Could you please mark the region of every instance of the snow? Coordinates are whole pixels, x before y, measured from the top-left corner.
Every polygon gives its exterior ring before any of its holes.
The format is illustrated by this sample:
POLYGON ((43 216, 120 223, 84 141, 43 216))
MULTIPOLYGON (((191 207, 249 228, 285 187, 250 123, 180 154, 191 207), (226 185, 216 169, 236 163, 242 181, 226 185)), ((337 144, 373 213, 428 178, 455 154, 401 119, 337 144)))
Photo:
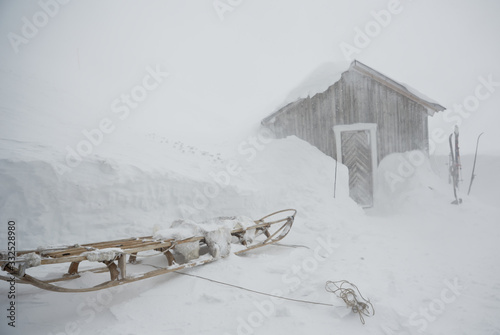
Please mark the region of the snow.
POLYGON ((22 260, 23 258, 23 263, 27 268, 31 267, 35 267, 40 265, 41 263, 41 256, 33 252, 25 255, 23 255, 22 260))
MULTIPOLYGON (((427 158, 418 152, 391 155, 382 161, 377 172, 377 205, 365 212, 348 197, 346 166, 338 165, 336 199, 333 192, 335 162, 310 145, 294 137, 272 141, 251 160, 236 156, 243 171, 231 178, 231 186, 219 187, 219 194, 201 211, 181 213, 167 208, 179 205, 181 190, 210 185, 210 176, 182 176, 183 186, 176 186, 179 175, 165 168, 162 172, 144 171, 123 157, 114 161, 115 168, 107 173, 98 168, 100 161, 90 156, 82 165, 86 172, 78 193, 74 193, 79 174, 69 178, 58 176, 50 163, 32 159, 23 159, 22 150, 16 151, 12 159, 0 159, 4 179, 17 181, 17 186, 9 188, 9 196, 19 200, 25 216, 18 215, 19 244, 28 248, 48 239, 55 244, 81 243, 148 233, 156 229, 155 237, 190 237, 204 230, 214 243, 212 254, 222 257, 217 261, 184 272, 267 293, 298 299, 332 304, 337 307, 308 305, 259 295, 195 278, 171 274, 99 292, 65 295, 42 291, 34 287, 18 285, 17 305, 20 311, 17 330, 27 333, 39 332, 56 334, 74 329, 82 334, 158 334, 168 332, 222 334, 259 333, 328 333, 332 328, 344 333, 396 334, 453 333, 496 334, 500 331, 498 317, 500 288, 497 281, 500 270, 496 257, 499 251, 498 196, 489 199, 490 205, 482 197, 490 197, 492 186, 499 187, 494 166, 500 164, 500 157, 479 158, 477 168, 478 174, 470 197, 463 194, 464 202, 459 206, 450 205, 453 193, 447 182, 446 157, 427 158), (228 252, 228 233, 231 227, 249 225, 253 219, 287 207, 298 209, 297 218, 289 234, 282 242, 285 246, 270 246, 238 256, 228 252), (373 303, 376 314, 363 326, 339 299, 324 290, 325 281, 346 279, 356 284, 363 295, 373 303), (170 186, 162 208, 142 208, 142 203, 126 197, 141 189, 150 189, 160 182, 170 186), (125 195, 103 210, 78 210, 79 202, 105 193, 109 185, 125 195), (38 184, 48 185, 52 183, 59 200, 45 201, 43 197, 30 199, 38 184), (54 216, 61 218, 71 217, 72 225, 69 229, 63 222, 51 223, 54 216), (45 211, 39 206, 50 206, 45 211)), ((86 287, 107 280, 107 274, 87 274, 77 280, 59 285, 71 287, 86 287)), ((57 265, 50 267, 38 267, 27 270, 39 278, 51 278, 66 271, 66 266, 57 265)), ((181 171, 184 163, 189 168, 190 160, 182 160, 188 153, 177 152, 169 158, 171 170, 181 171)), ((144 271, 153 269, 149 265, 166 266, 166 257, 147 257, 138 264, 144 271)), ((2 201, 1 213, 8 211, 13 202, 2 201)), ((471 165, 472 156, 464 156, 463 167, 471 165)), ((6 297, 8 286, 1 284, 0 294, 6 297)), ((213 255, 206 254, 196 261, 207 260, 213 255)), ((4 322, 2 332, 11 333, 4 322)), ((465 180, 470 171, 463 171, 465 180)))
MULTIPOLYGON (((220 259, 182 272, 282 297, 333 304, 329 307, 284 300, 174 273, 95 292, 61 295, 26 285, 16 285, 16 329, 7 324, 10 284, 0 281, 0 334, 331 334, 500 334, 499 183, 498 109, 499 51, 495 36, 499 30, 498 3, 401 1, 401 11, 362 47, 355 44, 357 32, 376 24, 373 15, 388 7, 388 1, 241 1, 220 21, 212 2, 162 1, 113 1, 89 3, 59 1, 59 12, 15 53, 6 37, 0 40, 0 222, 16 221, 16 250, 35 249, 40 246, 70 245, 141 236, 193 236, 205 224, 213 242, 211 252, 220 259), (296 137, 275 140, 256 128, 279 105, 321 92, 337 79, 346 67, 334 65, 343 58, 339 45, 344 42, 360 48, 358 60, 378 71, 426 93, 449 110, 430 119, 429 135, 436 148, 429 159, 415 152, 386 156, 377 170, 375 207, 364 211, 349 198, 348 170, 340 164, 335 178, 335 161, 296 137), (227 229, 219 231, 210 219, 244 225, 285 207, 299 210, 292 229, 281 243, 236 256, 237 244, 229 252, 227 229), (363 324, 340 299, 325 290, 326 281, 350 280, 373 303, 376 313, 363 324), (141 86, 148 70, 158 67, 170 75, 123 119, 111 109, 113 101, 141 86), (458 122, 461 131, 462 177, 460 206, 450 205, 454 195, 448 181, 447 137, 458 122), (466 196, 477 135, 483 132, 471 195, 466 196), (89 139, 108 119, 115 127, 111 132, 89 139), (87 143, 87 152, 69 167, 71 153, 87 143)), ((1 36, 22 32, 22 25, 51 0, 3 3, 0 21, 1 36)), ((155 251, 126 270, 130 277, 166 265, 167 259, 155 251)), ((80 278, 55 284, 73 288, 95 286, 109 279, 109 274, 83 272, 80 278)), ((31 267, 26 271, 37 278, 52 279, 67 271, 67 264, 31 267)), ((210 253, 200 256, 194 245, 183 245, 185 255, 199 263, 214 259, 210 253)), ((120 249, 87 254, 96 259, 107 259, 120 249)), ((7 229, 0 229, 0 249, 7 249, 7 229)), ((81 262, 80 271, 96 267, 95 262, 81 262)))
MULTIPOLYGON (((242 216, 237 217, 214 218, 201 223, 200 228, 207 244, 210 255, 217 259, 229 256, 231 251, 232 236, 231 233, 234 229, 245 228, 255 223, 250 218, 242 216)), ((243 237, 244 240, 249 240, 252 232, 248 230, 243 237)), ((239 243, 239 240, 234 242, 239 243)))
POLYGON ((434 103, 436 104, 440 104, 437 100, 433 99, 430 97, 422 93, 418 90, 411 86, 411 85, 404 83, 398 81, 398 83, 402 85, 405 89, 414 95, 428 102, 434 103))
MULTIPOLYGON (((201 222, 196 222, 192 220, 175 220, 168 228, 154 231, 153 239, 174 239, 178 241, 195 237, 204 237, 207 245, 209 254, 215 259, 226 257, 230 254, 231 250, 232 237, 231 233, 234 229, 245 228, 255 224, 250 218, 243 216, 235 217, 222 217, 214 218, 201 222)), ((185 261, 191 261, 197 259, 200 255, 200 247, 198 241, 179 244, 176 246, 175 251, 180 253, 184 258, 185 261)), ((243 240, 251 242, 254 231, 249 230, 242 236, 243 240)), ((240 243, 239 239, 234 242, 240 243)))
POLYGON ((231 229, 227 227, 220 227, 220 228, 206 232, 205 236, 207 245, 209 250, 209 253, 216 259, 229 256, 231 249, 231 229))
POLYGON ((115 259, 117 255, 123 254, 123 250, 119 248, 104 248, 102 249, 94 250, 87 252, 82 253, 81 256, 85 256, 89 262, 97 262, 110 261, 115 259))
POLYGON ((286 99, 284 104, 280 107, 278 109, 290 103, 304 98, 311 97, 319 93, 325 92, 328 88, 339 80, 340 80, 342 73, 348 70, 351 63, 346 61, 339 62, 328 62, 321 65, 310 73, 298 86, 292 89, 286 99))
MULTIPOLYGON (((337 62, 327 62, 320 65, 307 76, 297 87, 293 88, 285 100, 285 102, 278 107, 278 110, 290 103, 325 92, 327 89, 341 79, 341 75, 349 69, 351 63, 346 61, 341 61, 337 62)), ((439 104, 437 101, 421 93, 420 91, 405 83, 398 81, 398 78, 394 78, 386 76, 394 80, 405 88, 409 92, 420 98, 429 102, 439 104)))
MULTIPOLYGON (((284 103, 280 104, 276 110, 276 112, 267 117, 271 123, 275 121, 273 117, 284 107, 294 102, 308 97, 312 97, 317 94, 325 92, 330 87, 341 79, 342 74, 348 70, 352 63, 344 61, 337 62, 328 62, 324 63, 319 66, 303 79, 297 87, 293 88, 286 98, 284 103)), ((435 100, 430 98, 414 88, 407 84, 399 82, 396 78, 390 78, 394 80, 410 93, 428 102, 438 104, 440 103, 435 100)), ((432 115, 436 112, 430 109, 428 114, 432 115)))
POLYGON ((172 239, 181 240, 190 238, 196 236, 200 234, 199 228, 197 223, 191 220, 176 220, 171 224, 171 228, 163 229, 155 231, 153 237, 155 239, 172 239))

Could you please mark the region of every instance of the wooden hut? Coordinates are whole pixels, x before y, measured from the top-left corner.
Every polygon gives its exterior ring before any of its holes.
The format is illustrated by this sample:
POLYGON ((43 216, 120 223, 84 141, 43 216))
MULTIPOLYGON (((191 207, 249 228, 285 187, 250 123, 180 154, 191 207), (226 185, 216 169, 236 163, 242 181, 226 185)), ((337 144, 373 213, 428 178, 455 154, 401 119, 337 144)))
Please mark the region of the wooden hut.
POLYGON ((307 96, 294 100, 262 120, 262 125, 271 129, 278 138, 294 135, 310 143, 348 167, 349 173, 350 196, 363 207, 373 206, 373 195, 374 175, 378 162, 388 154, 413 150, 422 150, 428 153, 428 116, 445 109, 444 107, 404 85, 395 81, 356 60, 338 73, 338 77, 334 72, 330 74, 330 85, 318 92, 309 92, 307 96))

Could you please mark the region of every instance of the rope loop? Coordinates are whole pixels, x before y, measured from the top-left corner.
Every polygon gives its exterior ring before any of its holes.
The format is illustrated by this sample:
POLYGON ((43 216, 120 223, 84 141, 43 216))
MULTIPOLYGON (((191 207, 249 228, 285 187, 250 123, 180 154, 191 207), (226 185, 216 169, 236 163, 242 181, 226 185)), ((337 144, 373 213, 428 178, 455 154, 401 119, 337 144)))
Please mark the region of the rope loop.
POLYGON ((334 294, 345 302, 347 306, 351 308, 352 312, 359 314, 360 320, 362 324, 365 324, 364 316, 370 317, 374 315, 375 311, 373 306, 369 299, 365 299, 360 292, 357 286, 346 280, 341 280, 339 281, 327 281, 325 287, 326 291, 334 294))

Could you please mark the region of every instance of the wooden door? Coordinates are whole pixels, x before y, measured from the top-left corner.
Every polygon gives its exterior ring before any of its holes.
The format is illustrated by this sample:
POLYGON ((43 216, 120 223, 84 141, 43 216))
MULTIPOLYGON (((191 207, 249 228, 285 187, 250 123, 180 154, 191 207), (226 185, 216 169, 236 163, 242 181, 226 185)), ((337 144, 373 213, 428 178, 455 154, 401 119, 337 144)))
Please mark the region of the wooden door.
POLYGON ((373 181, 370 140, 369 133, 367 130, 359 130, 355 131, 348 131, 342 132, 341 140, 342 152, 342 163, 347 166, 349 170, 349 190, 350 197, 363 207, 371 207, 373 204, 373 181))
POLYGON ((377 164, 376 159, 376 124, 355 124, 351 125, 335 126, 334 129, 336 137, 337 153, 337 160, 348 167, 349 173, 349 191, 350 197, 363 207, 372 207, 374 202, 373 194, 374 184, 374 175, 377 164))

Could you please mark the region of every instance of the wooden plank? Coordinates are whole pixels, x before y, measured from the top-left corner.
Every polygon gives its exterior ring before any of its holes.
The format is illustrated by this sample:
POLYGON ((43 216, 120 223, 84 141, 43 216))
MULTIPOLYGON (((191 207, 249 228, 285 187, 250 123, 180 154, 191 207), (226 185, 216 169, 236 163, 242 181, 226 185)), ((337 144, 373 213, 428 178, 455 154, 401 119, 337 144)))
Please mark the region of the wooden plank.
POLYGON ((87 260, 87 256, 67 256, 69 257, 55 258, 42 258, 40 264, 43 265, 54 264, 58 264, 70 262, 79 262, 87 260))
MULTIPOLYGON (((83 245, 88 247, 103 246, 107 247, 111 245, 115 245, 117 241, 121 243, 123 252, 127 254, 131 254, 163 248, 168 248, 172 247, 174 240, 170 239, 166 240, 149 241, 145 240, 153 237, 142 237, 139 239, 127 239, 107 242, 91 243, 83 245)), ((41 265, 56 264, 69 262, 78 263, 87 260, 87 256, 81 254, 90 250, 82 248, 71 248, 71 247, 65 250, 59 250, 56 252, 51 252, 41 259, 41 265)), ((234 229, 231 233, 232 235, 236 235, 250 229, 267 228, 274 224, 286 221, 286 218, 267 222, 255 221, 256 224, 250 227, 234 229)), ((196 236, 194 237, 175 242, 175 244, 181 244, 199 241, 200 242, 204 242, 204 236, 196 236)), ((270 216, 269 214, 260 220, 264 220, 270 216)), ((0 261, 0 265, 3 262, 5 261, 0 261)))
MULTIPOLYGON (((119 248, 123 250, 131 250, 140 247, 153 246, 158 245, 164 243, 170 243, 174 240, 162 240, 158 241, 150 240, 132 240, 134 241, 120 243, 120 245, 116 244, 101 244, 103 243, 87 244, 86 246, 95 250, 100 250, 108 248, 119 248)), ((82 253, 92 251, 85 248, 71 248, 69 249, 51 253, 47 253, 42 256, 54 258, 79 255, 82 253)), ((154 247, 150 248, 154 250, 154 247)))
MULTIPOLYGON (((83 253, 98 250, 109 248, 110 247, 106 247, 98 248, 88 246, 89 249, 85 248, 72 248, 55 252, 41 254, 43 255, 41 256, 53 258, 58 258, 72 256, 77 256, 82 254, 83 253)), ((135 243, 131 245, 139 245, 143 246, 149 244, 144 242, 139 242, 141 243, 135 243)), ((117 246, 116 246, 115 248, 121 248, 117 246)), ((148 243, 151 244, 155 244, 153 243, 148 243)))
POLYGON ((91 243, 83 244, 82 247, 92 247, 100 249, 102 248, 119 247, 122 245, 127 245, 135 243, 135 242, 140 243, 144 241, 151 242, 149 241, 154 241, 153 237, 151 236, 144 236, 146 237, 133 238, 111 241, 106 241, 94 243, 91 243))
POLYGON ((143 239, 152 238, 152 236, 146 236, 148 237, 130 238, 117 240, 86 244, 80 245, 77 247, 74 246, 76 245, 61 246, 57 246, 52 248, 38 248, 38 249, 18 251, 17 254, 19 256, 31 253, 35 253, 40 254, 49 253, 67 250, 72 248, 77 248, 94 245, 106 244, 110 243, 111 244, 122 242, 137 240, 143 239))

